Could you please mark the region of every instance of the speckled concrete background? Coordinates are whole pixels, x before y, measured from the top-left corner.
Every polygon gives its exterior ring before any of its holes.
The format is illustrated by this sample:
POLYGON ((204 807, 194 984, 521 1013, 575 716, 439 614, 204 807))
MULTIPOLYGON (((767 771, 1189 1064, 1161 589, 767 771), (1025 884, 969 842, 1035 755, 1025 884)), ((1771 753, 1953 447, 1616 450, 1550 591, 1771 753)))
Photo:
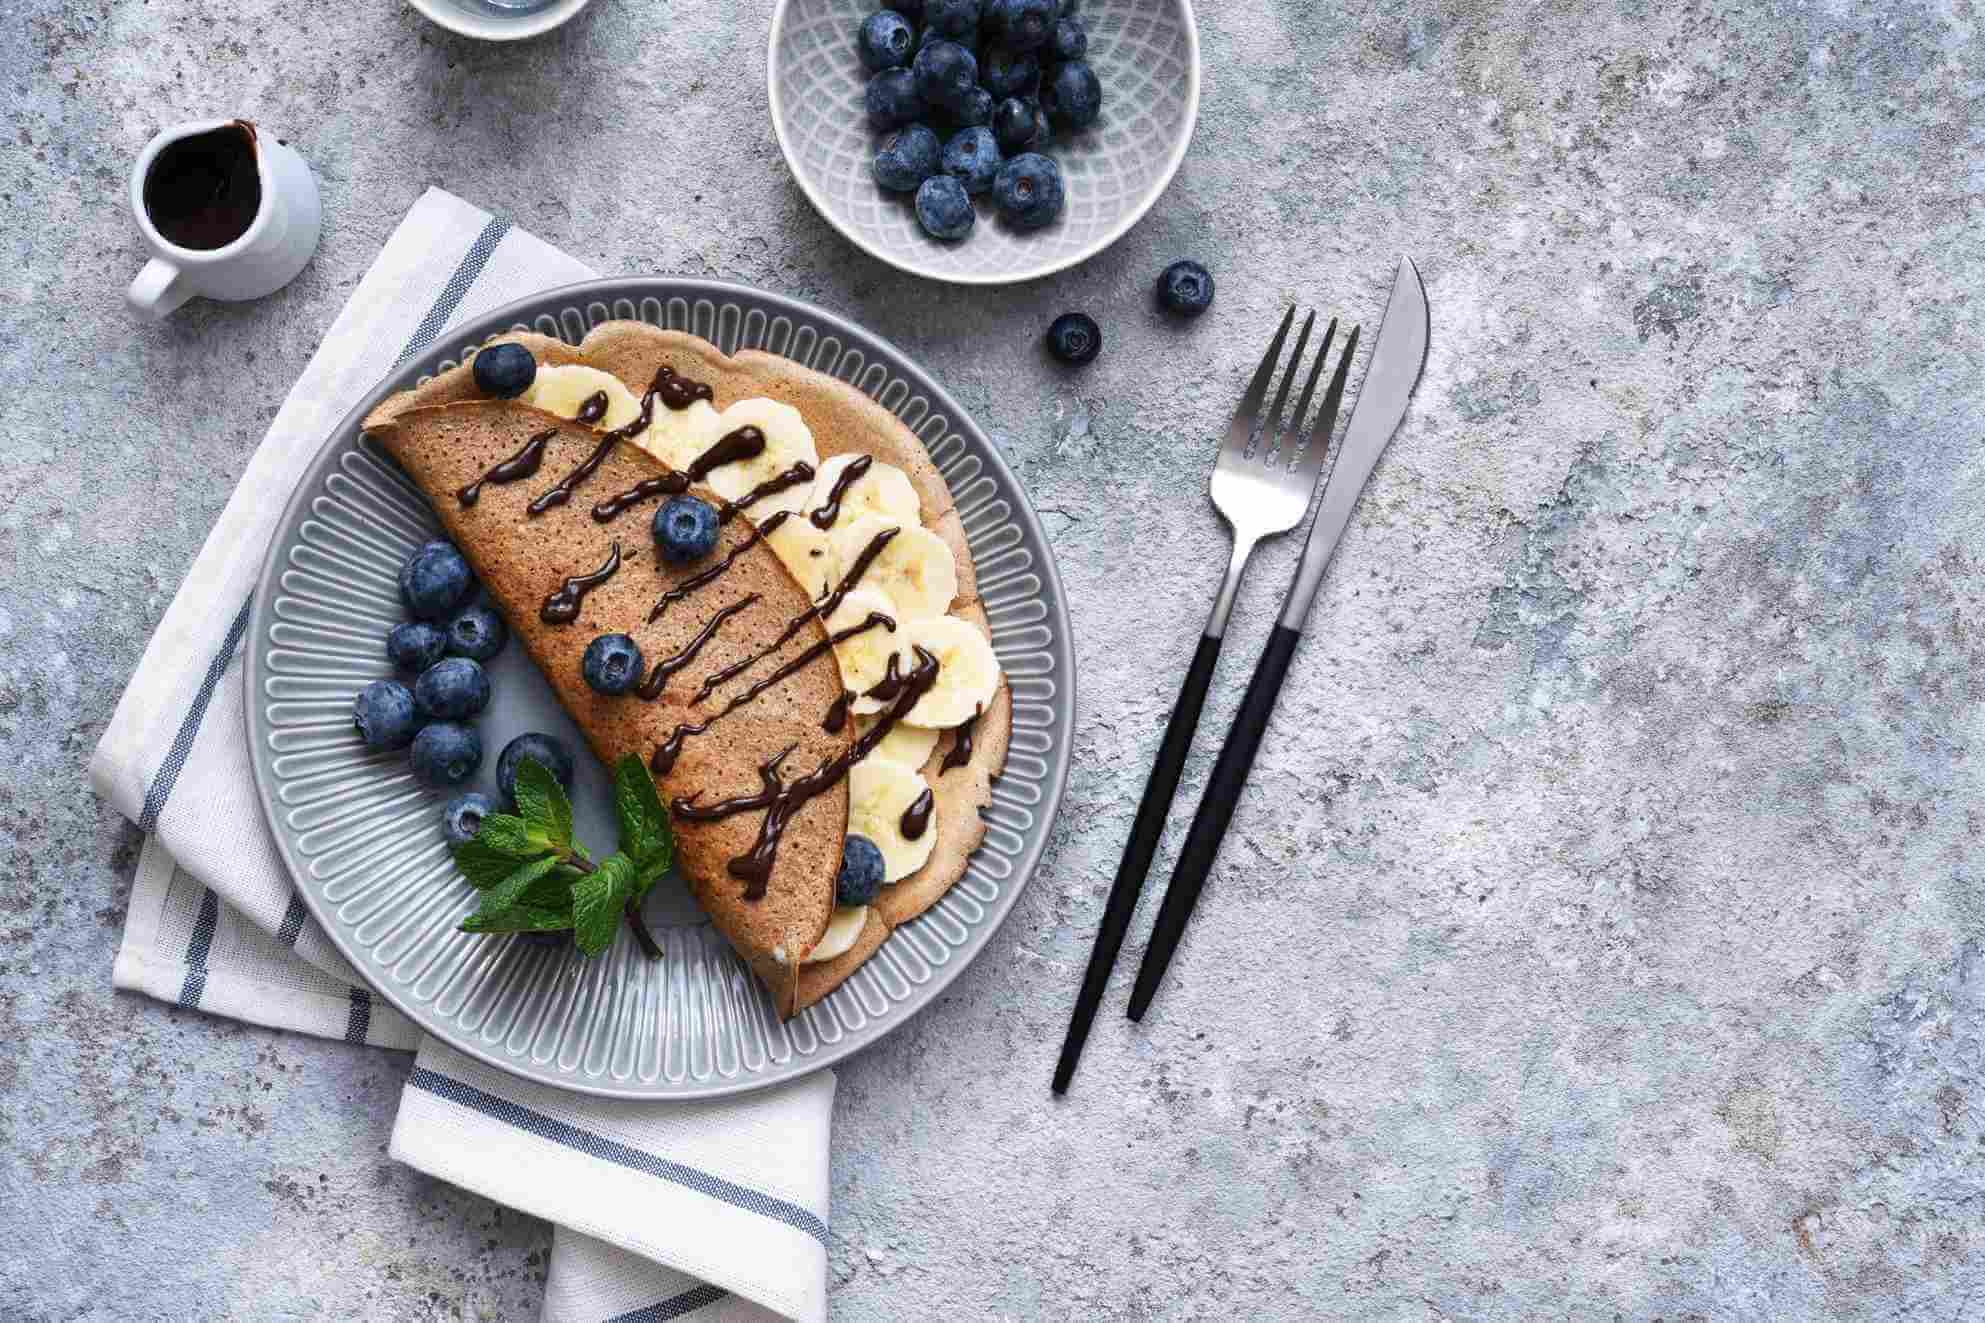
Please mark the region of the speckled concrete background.
MULTIPOLYGON (((1985 1316, 1985 909, 1970 852, 1985 822, 1985 636, 1979 200, 1985 33, 1971 3, 1207 3, 1208 98, 1194 150, 1157 212, 1108 254, 1053 282, 951 298, 952 325, 927 315, 933 290, 853 253, 787 182, 762 109, 764 1, 602 0, 565 31, 517 50, 460 43, 395 5, 23 0, 0 26, 7 127, 0 159, 0 558, 0 1314, 9 1319, 534 1318, 546 1227, 414 1175, 383 1156, 404 1059, 213 1020, 107 990, 137 836, 91 798, 82 766, 148 633, 281 397, 389 229, 427 183, 441 184, 609 270, 706 273, 763 283, 859 318, 921 355, 1002 442, 1048 522, 1073 599, 1082 669, 1080 750, 1054 851, 995 944, 938 1006, 840 1073, 831 1250, 836 1318, 1963 1319, 1985 1316), (1280 307, 1295 297, 1373 321, 1396 253, 1420 258, 1436 317, 1428 375, 1331 574, 1202 911, 1147 1027, 1122 1021, 1123 973, 1071 1098, 1052 1103, 1045 1082, 1128 819, 1225 547, 1202 491, 1210 438, 1280 307), (315 263, 279 296, 135 327, 120 301, 141 254, 121 202, 129 158, 161 123, 225 111, 279 126, 319 171, 327 225, 315 263), (1156 270, 1188 254, 1215 268, 1220 301, 1197 325, 1168 325, 1148 305, 1156 270), (1079 306, 1104 324, 1105 357, 1077 376, 1045 363, 1036 338, 1053 314, 1079 306)), ((1272 618, 1295 546, 1269 550, 1249 579, 1208 718, 1222 725, 1272 618)))

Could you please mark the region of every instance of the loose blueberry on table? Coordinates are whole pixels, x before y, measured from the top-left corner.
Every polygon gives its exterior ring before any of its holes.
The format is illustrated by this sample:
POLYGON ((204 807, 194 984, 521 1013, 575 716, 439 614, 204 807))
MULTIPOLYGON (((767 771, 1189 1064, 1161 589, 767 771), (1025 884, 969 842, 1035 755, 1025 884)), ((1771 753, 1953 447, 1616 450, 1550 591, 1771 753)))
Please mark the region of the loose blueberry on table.
POLYGON ((444 835, 451 846, 460 846, 473 838, 480 829, 483 819, 496 811, 492 799, 479 792, 466 792, 450 799, 444 807, 442 816, 444 835))
POLYGON ((1205 311, 1213 300, 1215 288, 1212 276, 1205 267, 1194 261, 1180 260, 1167 267, 1159 278, 1157 290, 1159 303, 1168 310, 1186 317, 1196 317, 1205 311))
POLYGON ((947 174, 928 179, 919 187, 915 201, 916 216, 923 229, 935 238, 946 240, 962 239, 970 233, 976 222, 976 213, 964 186, 959 179, 947 174))
POLYGON ((1099 325, 1088 315, 1078 312, 1070 312, 1059 316, 1050 326, 1046 336, 1047 346, 1051 355, 1061 362, 1073 365, 1085 364, 1097 358, 1101 345, 1101 335, 1099 325))
POLYGON ((695 496, 681 495, 671 498, 659 508, 652 523, 660 557, 673 563, 687 564, 707 556, 716 547, 719 527, 719 514, 709 503, 695 496))
POLYGON ((433 721, 422 727, 413 739, 410 761, 413 774, 419 782, 431 788, 449 787, 461 784, 475 775, 482 763, 483 751, 479 735, 473 726, 454 721, 433 721))
POLYGON ((570 791, 573 785, 574 769, 573 755, 561 740, 540 732, 528 732, 514 738, 501 752, 497 767, 498 788, 504 803, 515 809, 515 778, 518 764, 525 758, 540 763, 564 789, 570 791))
POLYGON ((643 655, 637 643, 625 633, 599 635, 589 643, 582 657, 581 671, 584 682, 597 693, 608 696, 625 695, 640 681, 644 668, 643 655))
POLYGON ((879 896, 885 875, 885 864, 880 848, 865 836, 851 835, 845 839, 843 857, 836 883, 836 904, 842 906, 868 905, 879 896))

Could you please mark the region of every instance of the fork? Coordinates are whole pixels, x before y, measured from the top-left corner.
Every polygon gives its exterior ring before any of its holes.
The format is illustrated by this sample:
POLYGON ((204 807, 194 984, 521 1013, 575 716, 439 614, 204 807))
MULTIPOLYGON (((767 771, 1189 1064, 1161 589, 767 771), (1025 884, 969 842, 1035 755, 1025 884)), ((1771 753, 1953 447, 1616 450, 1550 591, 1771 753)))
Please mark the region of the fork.
POLYGON ((1087 1038, 1158 843, 1198 721, 1244 570, 1257 544, 1299 524, 1320 481, 1359 332, 1354 326, 1311 428, 1302 427, 1338 329, 1336 319, 1330 321, 1292 415, 1284 412, 1317 318, 1314 310, 1306 317, 1271 406, 1264 416, 1263 407, 1297 311, 1293 306, 1287 312, 1227 428, 1218 451, 1210 485, 1211 501, 1233 531, 1230 563, 1168 723, 1109 896, 1053 1079, 1053 1092, 1065 1093, 1087 1038))

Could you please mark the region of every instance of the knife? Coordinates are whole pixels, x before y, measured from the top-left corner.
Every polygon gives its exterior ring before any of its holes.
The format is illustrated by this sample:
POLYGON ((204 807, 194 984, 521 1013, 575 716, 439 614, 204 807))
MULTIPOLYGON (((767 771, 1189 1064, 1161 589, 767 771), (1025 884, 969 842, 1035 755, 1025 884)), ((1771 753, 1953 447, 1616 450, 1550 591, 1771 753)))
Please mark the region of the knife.
POLYGON ((1403 417, 1424 368, 1429 338, 1428 304, 1418 271, 1409 258, 1400 260, 1379 334, 1283 609, 1210 776, 1168 887, 1130 999, 1128 1018, 1141 1020, 1162 980, 1209 873, 1249 773, 1321 581, 1369 477, 1403 417))

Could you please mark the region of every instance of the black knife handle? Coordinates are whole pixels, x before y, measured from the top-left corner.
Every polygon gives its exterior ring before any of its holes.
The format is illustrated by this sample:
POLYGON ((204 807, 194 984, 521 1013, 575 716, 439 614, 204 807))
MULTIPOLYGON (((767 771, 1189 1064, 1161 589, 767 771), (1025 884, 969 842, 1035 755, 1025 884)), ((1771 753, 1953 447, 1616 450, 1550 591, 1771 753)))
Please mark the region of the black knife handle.
POLYGON ((1218 757, 1184 843, 1136 980, 1128 1010, 1130 1020, 1141 1020, 1165 974, 1208 875, 1245 784, 1299 640, 1299 631, 1277 624, 1251 679, 1241 706, 1218 757))
POLYGON ((1166 821, 1223 640, 1209 634, 1201 638, 1167 726, 1111 890, 1051 1085, 1056 1093, 1065 1092, 1072 1077, 1127 930, 1166 821))

